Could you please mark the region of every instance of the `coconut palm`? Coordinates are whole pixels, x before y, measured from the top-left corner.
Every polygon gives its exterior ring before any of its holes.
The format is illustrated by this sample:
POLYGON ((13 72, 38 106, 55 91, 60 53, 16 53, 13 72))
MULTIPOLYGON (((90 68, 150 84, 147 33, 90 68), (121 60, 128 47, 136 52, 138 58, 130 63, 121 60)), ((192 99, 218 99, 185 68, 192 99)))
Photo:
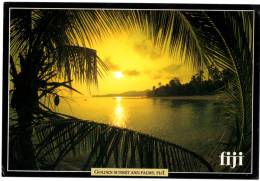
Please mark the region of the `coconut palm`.
MULTIPOLYGON (((10 61, 14 87, 11 102, 17 113, 18 119, 18 129, 21 153, 21 160, 28 160, 20 164, 22 168, 36 168, 32 138, 32 126, 36 115, 42 116, 47 114, 42 110, 52 111, 51 107, 41 101, 44 97, 48 99, 54 98, 54 105, 59 105, 59 97, 57 89, 62 86, 75 91, 70 84, 73 78, 83 83, 97 83, 97 76, 101 75, 105 66, 97 56, 96 51, 87 47, 91 45, 92 41, 100 41, 102 37, 128 29, 133 31, 137 30, 146 33, 162 51, 168 51, 173 56, 179 54, 185 63, 199 69, 206 69, 212 64, 230 71, 232 75, 230 90, 225 90, 232 98, 237 111, 234 115, 236 139, 231 140, 236 149, 242 148, 249 153, 250 128, 251 120, 250 114, 251 110, 251 87, 247 84, 251 76, 252 54, 253 50, 252 45, 252 15, 248 12, 233 12, 233 13, 194 11, 151 11, 143 10, 123 11, 111 10, 107 11, 101 10, 96 11, 50 10, 11 10, 11 56, 10 61)), ((55 132, 51 132, 53 137, 57 136, 55 132)))
MULTIPOLYGON (((29 169, 36 167, 32 142, 32 123, 35 117, 43 109, 50 109, 39 100, 46 98, 53 98, 55 106, 59 104, 59 96, 56 88, 63 87, 76 91, 70 84, 73 79, 84 82, 88 82, 97 84, 97 76, 102 74, 102 68, 106 68, 97 55, 95 50, 86 47, 86 39, 90 45, 94 39, 89 37, 97 37, 99 31, 103 28, 97 28, 90 18, 89 20, 86 15, 77 11, 65 11, 59 10, 55 11, 43 10, 12 10, 10 30, 11 32, 11 55, 10 59, 12 80, 14 89, 11 102, 12 107, 15 108, 18 118, 18 133, 20 142, 21 160, 24 160, 20 164, 21 168, 29 169), (91 28, 88 28, 89 31, 83 30, 92 24, 91 28)), ((88 15, 92 14, 95 16, 93 12, 88 12, 88 15)))
MULTIPOLYGON (((232 108, 228 108, 229 119, 231 116, 232 125, 233 129, 228 144, 230 149, 244 151, 248 160, 251 158, 251 133, 252 129, 251 125, 252 119, 251 115, 252 97, 251 93, 252 89, 252 73, 253 51, 253 13, 245 11, 230 12, 212 11, 207 12, 203 11, 162 11, 164 12, 155 11, 143 12, 137 11, 133 17, 137 23, 154 41, 156 45, 167 50, 167 42, 169 45, 169 51, 173 56, 179 54, 184 57, 184 63, 189 64, 195 68, 200 69, 208 69, 213 64, 220 68, 229 71, 231 76, 229 81, 230 87, 224 91, 232 100, 232 108)), ((245 168, 249 169, 250 165, 250 160, 248 164, 245 168)))

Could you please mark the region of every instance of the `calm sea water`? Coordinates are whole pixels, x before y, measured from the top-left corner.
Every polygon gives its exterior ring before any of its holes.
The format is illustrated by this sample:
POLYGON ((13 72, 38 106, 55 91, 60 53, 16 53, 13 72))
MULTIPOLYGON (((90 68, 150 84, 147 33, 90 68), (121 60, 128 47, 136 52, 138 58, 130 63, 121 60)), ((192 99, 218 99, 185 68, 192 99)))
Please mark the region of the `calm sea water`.
POLYGON ((142 98, 100 97, 95 98, 75 99, 67 104, 63 102, 58 107, 59 111, 82 119, 105 123, 111 125, 126 128, 148 134, 180 145, 186 148, 199 152, 203 155, 203 150, 212 149, 217 142, 228 130, 226 122, 223 115, 224 111, 221 102, 213 100, 179 100, 163 98, 142 98))

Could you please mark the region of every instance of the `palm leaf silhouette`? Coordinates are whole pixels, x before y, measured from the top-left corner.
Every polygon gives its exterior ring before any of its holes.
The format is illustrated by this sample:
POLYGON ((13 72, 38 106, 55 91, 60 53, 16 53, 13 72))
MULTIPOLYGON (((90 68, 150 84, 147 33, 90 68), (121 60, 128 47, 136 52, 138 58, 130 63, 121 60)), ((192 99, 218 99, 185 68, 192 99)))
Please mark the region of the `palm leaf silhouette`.
MULTIPOLYGON (((85 121, 70 117, 59 116, 55 113, 45 112, 44 110, 38 118, 40 120, 33 124, 34 132, 35 155, 40 169, 55 169, 61 161, 63 161, 69 155, 73 156, 83 155, 83 159, 81 165, 81 170, 88 170, 92 167, 105 167, 109 166, 123 168, 168 168, 172 171, 213 171, 208 162, 195 153, 179 146, 138 132, 105 125, 89 121, 85 121)), ((12 148, 14 153, 20 151, 14 146, 17 139, 13 138, 12 148)), ((13 132, 15 132, 16 127, 12 126, 13 132)))
MULTIPOLYGON (((215 21, 218 27, 217 31, 219 32, 227 50, 229 59, 232 60, 231 69, 233 74, 229 82, 229 89, 224 92, 231 97, 233 101, 233 106, 236 110, 236 115, 233 116, 236 117, 234 125, 236 134, 237 134, 236 139, 235 149, 240 150, 248 149, 251 141, 251 123, 252 119, 251 115, 252 95, 251 93, 252 89, 252 68, 253 54, 252 50, 253 42, 253 34, 252 30, 253 26, 253 15, 249 12, 228 12, 221 15, 226 18, 226 23, 215 21), (231 31, 227 32, 223 29, 230 29, 231 31)), ((212 19, 218 19, 213 16, 212 19)))
POLYGON ((14 10, 11 14, 11 54, 15 62, 17 62, 19 53, 28 51, 28 55, 30 56, 30 50, 40 50, 44 49, 43 56, 41 61, 55 62, 55 66, 51 68, 56 68, 56 72, 60 78, 64 78, 66 80, 72 80, 73 77, 76 81, 92 83, 91 82, 97 83, 97 76, 103 74, 103 72, 106 68, 104 64, 97 55, 96 51, 87 47, 92 43, 93 38, 89 37, 97 37, 101 29, 98 24, 93 22, 93 20, 85 18, 88 16, 95 16, 96 13, 89 11, 83 13, 82 11, 62 11, 57 10, 52 11, 46 10, 14 10), (91 31, 84 31, 85 28, 89 29, 91 31))

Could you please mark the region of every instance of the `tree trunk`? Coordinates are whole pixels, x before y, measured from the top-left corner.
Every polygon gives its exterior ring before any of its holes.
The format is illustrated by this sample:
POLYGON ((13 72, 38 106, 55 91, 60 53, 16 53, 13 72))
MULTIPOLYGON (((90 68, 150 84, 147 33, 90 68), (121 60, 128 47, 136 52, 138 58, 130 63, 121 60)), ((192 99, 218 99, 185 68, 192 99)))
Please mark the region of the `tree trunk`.
POLYGON ((34 150, 32 140, 32 128, 31 124, 32 120, 32 112, 24 110, 17 110, 18 118, 18 130, 20 153, 20 160, 18 160, 18 168, 20 169, 31 170, 36 169, 36 165, 35 161, 34 150))
POLYGON ((37 85, 37 79, 31 71, 27 69, 25 72, 21 72, 17 77, 15 84, 15 90, 13 96, 13 100, 12 101, 16 110, 18 117, 18 142, 20 154, 19 152, 19 158, 17 161, 17 167, 20 169, 31 170, 36 169, 36 162, 34 152, 32 137, 33 130, 32 127, 33 118, 33 114, 37 108, 38 104, 37 85))

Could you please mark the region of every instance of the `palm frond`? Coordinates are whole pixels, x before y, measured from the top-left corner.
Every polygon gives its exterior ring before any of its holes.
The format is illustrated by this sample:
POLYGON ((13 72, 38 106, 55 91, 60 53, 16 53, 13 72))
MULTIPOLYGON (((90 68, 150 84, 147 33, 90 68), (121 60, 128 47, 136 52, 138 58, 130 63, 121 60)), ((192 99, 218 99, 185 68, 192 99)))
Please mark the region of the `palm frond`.
POLYGON ((97 55, 95 50, 87 48, 85 48, 77 46, 71 46, 67 45, 68 46, 57 47, 53 53, 53 58, 55 63, 56 61, 56 66, 58 74, 58 76, 67 78, 67 80, 72 80, 74 77, 76 81, 82 82, 80 83, 87 82, 92 83, 93 81, 96 85, 98 82, 98 76, 102 77, 107 68, 105 64, 102 61, 97 55))
POLYGON ((92 44, 93 37, 97 37, 100 33, 99 24, 86 17, 95 17, 96 12, 88 11, 82 13, 82 11, 48 10, 13 10, 11 14, 11 54, 17 63, 18 53, 23 53, 34 61, 34 64, 39 64, 39 60, 35 60, 31 55, 42 51, 44 55, 44 61, 51 61, 55 59, 58 72, 60 77, 71 81, 72 75, 78 81, 86 83, 90 82, 97 84, 97 77, 103 75, 105 69, 105 65, 97 55, 96 51, 86 47, 92 44))
POLYGON ((11 54, 20 51, 25 50, 29 45, 30 38, 32 35, 32 19, 31 10, 11 10, 11 14, 10 31, 11 32, 10 36, 11 42, 10 47, 11 45, 11 54))
POLYGON ((35 147, 36 155, 38 160, 44 160, 49 162, 52 166, 51 168, 55 168, 63 161, 67 158, 74 155, 84 158, 79 166, 84 170, 88 170, 92 167, 97 167, 116 166, 123 168, 130 167, 141 168, 168 168, 172 171, 212 171, 211 166, 201 157, 195 153, 172 143, 167 142, 150 136, 129 130, 112 127, 102 124, 95 123, 90 121, 83 121, 78 119, 66 118, 58 116, 55 114, 48 113, 48 119, 41 122, 34 126, 37 139, 35 147))
POLYGON ((229 57, 233 62, 233 66, 235 71, 233 77, 230 81, 230 87, 231 91, 227 91, 233 99, 238 111, 239 115, 237 119, 238 123, 234 124, 238 126, 239 131, 238 140, 237 149, 241 149, 248 148, 251 142, 251 126, 252 118, 251 114, 252 98, 252 70, 253 54, 252 50, 253 42, 253 14, 250 12, 226 12, 223 16, 226 18, 226 23, 220 25, 220 22, 215 22, 218 23, 219 31, 222 32, 222 38, 225 42, 225 46, 229 53, 229 57), (223 29, 230 29, 232 33, 229 33, 223 29))
MULTIPOLYGON (((224 43, 220 41, 220 36, 213 25, 212 21, 206 13, 207 12, 189 11, 158 11, 133 11, 129 12, 128 17, 129 21, 129 27, 133 29, 139 28, 138 29, 145 32, 154 42, 156 46, 158 46, 163 50, 167 51, 173 56, 181 56, 186 65, 188 64, 197 69, 205 68, 213 62, 217 65, 223 68, 230 68, 232 71, 232 62, 227 55, 226 49, 223 49, 224 43)), ((121 23, 125 26, 125 23, 121 23)))

